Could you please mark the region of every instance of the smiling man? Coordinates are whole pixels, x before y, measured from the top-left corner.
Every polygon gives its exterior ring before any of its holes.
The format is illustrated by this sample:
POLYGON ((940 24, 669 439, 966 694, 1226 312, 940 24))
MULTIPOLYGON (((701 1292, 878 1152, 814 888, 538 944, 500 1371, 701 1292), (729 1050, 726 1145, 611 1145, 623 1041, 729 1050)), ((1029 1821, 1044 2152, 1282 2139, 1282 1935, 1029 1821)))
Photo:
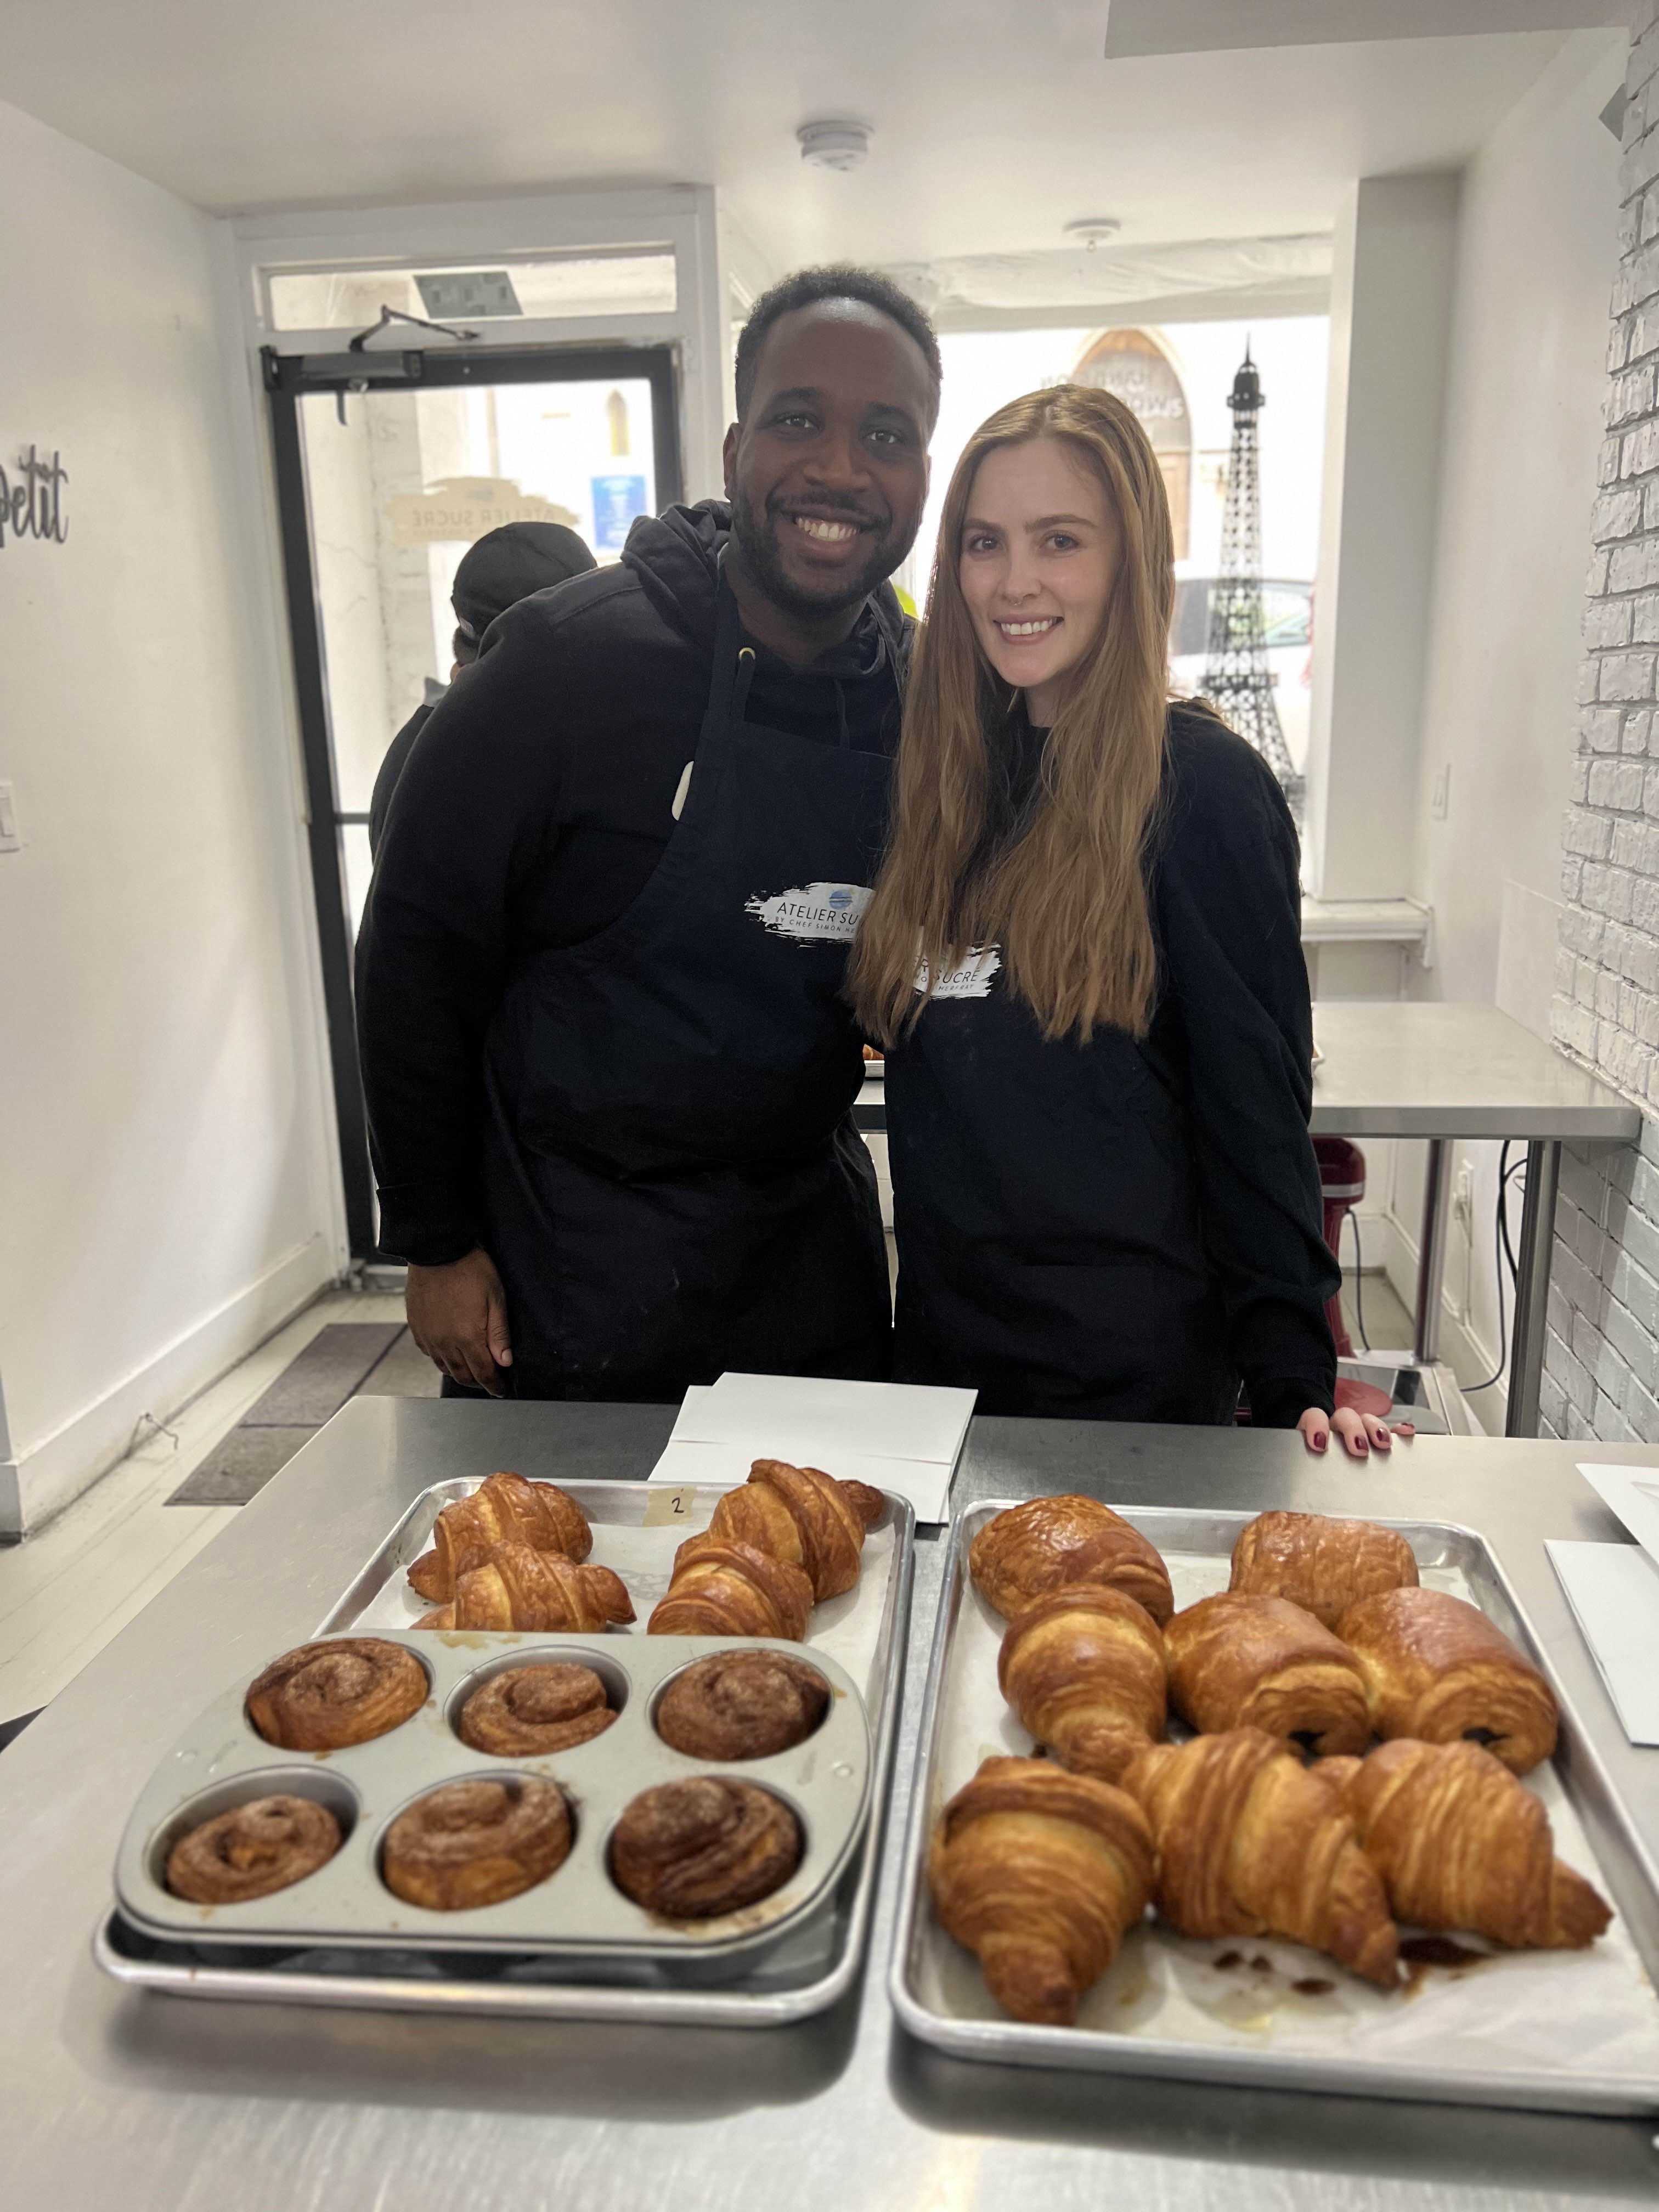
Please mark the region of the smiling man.
POLYGON ((520 603, 493 624, 477 668, 438 707, 409 758, 386 824, 357 954, 359 1036, 386 1250, 409 1261, 408 1315, 414 1336, 455 1386, 524 1396, 670 1400, 726 1369, 860 1376, 884 1372, 889 1328, 888 1274, 871 1164, 848 1117, 861 1079, 861 1043, 838 994, 879 851, 909 638, 887 579, 910 550, 922 514, 940 366, 931 325, 906 295, 869 271, 827 268, 791 276, 757 301, 737 347, 737 417, 724 447, 726 496, 636 525, 620 564, 520 603))

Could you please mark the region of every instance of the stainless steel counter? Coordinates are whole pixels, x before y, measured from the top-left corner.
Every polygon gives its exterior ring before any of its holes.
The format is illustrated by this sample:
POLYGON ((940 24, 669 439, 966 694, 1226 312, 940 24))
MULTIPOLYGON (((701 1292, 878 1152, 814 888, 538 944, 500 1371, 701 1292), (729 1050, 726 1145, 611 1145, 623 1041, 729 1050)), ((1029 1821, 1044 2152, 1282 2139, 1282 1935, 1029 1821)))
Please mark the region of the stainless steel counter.
MULTIPOLYGON (((644 1474, 669 1433, 671 1409, 355 1400, 0 1758, 4 1896, 0 2049, 7 2127, 0 2203, 149 2212, 682 2212, 704 2207, 815 2212, 1076 2212, 1114 2203, 1174 2212, 1492 2211, 1659 2201, 1653 2126, 1023 2073, 957 2063, 910 2044, 896 2032, 883 1988, 893 1889, 890 1863, 864 1983, 837 2010, 799 2028, 768 2033, 611 2030, 183 2002, 126 1993, 96 1973, 88 1952, 125 1813, 158 1754, 216 1688, 313 1630, 357 1562, 417 1490, 441 1477, 507 1465, 552 1479, 644 1474)), ((1084 1487, 1117 1500, 1394 1511, 1462 1519, 1488 1532, 1646 1833, 1659 1849, 1659 1754, 1626 1746, 1540 1549, 1544 1535, 1613 1538, 1617 1523, 1572 1469, 1577 1457, 1659 1461, 1659 1453, 1524 1442, 1424 1438, 1368 1469, 1316 1463, 1286 1435, 980 1420, 957 1486, 968 1497, 1084 1487)), ((943 1545, 920 1544, 907 1710, 887 1849, 896 1848, 943 1545)))

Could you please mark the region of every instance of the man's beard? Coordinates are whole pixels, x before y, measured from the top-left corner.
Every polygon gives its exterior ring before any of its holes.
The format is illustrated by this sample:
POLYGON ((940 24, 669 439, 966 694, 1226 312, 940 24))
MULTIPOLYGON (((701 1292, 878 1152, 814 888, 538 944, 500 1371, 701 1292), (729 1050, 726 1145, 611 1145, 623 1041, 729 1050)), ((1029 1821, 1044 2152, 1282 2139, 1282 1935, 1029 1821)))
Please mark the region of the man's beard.
POLYGON ((869 556, 855 575, 816 592, 803 587, 790 576, 784 565, 779 534, 781 529, 793 526, 785 516, 771 512, 757 525, 747 504, 739 499, 732 504, 732 532, 746 569, 765 596, 785 614, 807 621, 846 611, 860 604, 897 568, 908 549, 896 544, 890 529, 872 540, 869 556))

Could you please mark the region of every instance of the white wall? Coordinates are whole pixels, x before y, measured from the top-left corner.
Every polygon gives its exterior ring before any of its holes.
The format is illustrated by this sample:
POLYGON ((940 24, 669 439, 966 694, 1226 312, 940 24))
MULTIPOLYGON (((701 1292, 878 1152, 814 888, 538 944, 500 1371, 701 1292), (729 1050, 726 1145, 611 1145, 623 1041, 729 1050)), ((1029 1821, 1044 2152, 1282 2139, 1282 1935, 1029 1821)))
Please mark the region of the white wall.
POLYGON ((13 782, 25 848, 0 858, 0 1346, 11 1455, 0 1472, 0 1528, 34 1525, 121 1454, 141 1411, 163 1417, 334 1274, 337 1259, 293 772, 269 616, 250 598, 252 506, 231 436, 234 386, 217 337, 215 227, 175 198, 9 107, 0 106, 0 319, 7 336, 0 398, 0 465, 30 442, 60 451, 69 472, 67 544, 0 546, 0 779, 13 782))
MULTIPOLYGON (((1436 966, 1419 979, 1417 995, 1498 1004, 1547 1039, 1559 906, 1561 819, 1570 795, 1585 559, 1605 398, 1607 306, 1618 256, 1619 144, 1597 116, 1623 77, 1626 40, 1622 32, 1576 33, 1464 173, 1458 237, 1419 773, 1411 793, 1418 842, 1414 890, 1435 911, 1436 966), (1446 818, 1431 816, 1434 782, 1450 769, 1446 818)), ((1473 1252, 1455 1222, 1448 1245, 1447 1297, 1460 1308, 1470 1286, 1468 1321, 1479 1353, 1495 1365, 1498 1337, 1492 1238, 1498 1147, 1468 1145, 1457 1149, 1474 1169, 1473 1252)), ((1414 1238, 1420 1206, 1421 1157, 1405 1147, 1396 1172, 1395 1213, 1414 1238)))
POLYGON ((1306 884, 1316 895, 1334 899, 1398 896, 1412 867, 1419 727, 1431 605, 1430 570, 1441 468, 1441 437, 1459 194, 1455 175, 1362 178, 1338 219, 1333 265, 1325 466, 1310 724, 1306 884))

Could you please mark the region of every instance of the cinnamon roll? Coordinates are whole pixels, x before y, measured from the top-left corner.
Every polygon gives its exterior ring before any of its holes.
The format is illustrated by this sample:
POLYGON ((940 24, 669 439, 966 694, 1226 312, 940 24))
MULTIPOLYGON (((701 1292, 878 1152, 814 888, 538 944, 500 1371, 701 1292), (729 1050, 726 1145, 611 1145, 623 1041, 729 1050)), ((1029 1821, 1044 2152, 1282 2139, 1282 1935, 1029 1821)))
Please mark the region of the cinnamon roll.
POLYGON ((772 1894, 796 1871, 805 1849, 800 1826, 793 1811, 766 1790, 722 1778, 700 1777, 652 1787, 635 1797, 625 1809, 612 1836, 612 1875, 623 1892, 649 1911, 672 1919, 711 1917, 737 1910, 772 1894))
POLYGON ((617 1718, 609 1704, 605 1683, 594 1670, 579 1663, 528 1664, 495 1674, 467 1698, 458 1720, 458 1733, 474 1749, 501 1757, 533 1757, 568 1750, 599 1735, 617 1718))
POLYGON ((173 1895, 203 1905, 236 1904, 264 1897, 297 1883, 327 1863, 341 1847, 342 1832, 334 1814, 313 1799, 275 1794, 236 1807, 194 1827, 173 1844, 165 1869, 165 1885, 173 1895))
POLYGON ((250 1723, 264 1739, 290 1751, 318 1751, 347 1747, 384 1735, 404 1723, 428 1699, 428 1684, 426 1669, 413 1654, 399 1644, 374 1638, 325 1639, 300 1646, 267 1665, 246 1692, 246 1711, 250 1723))
POLYGON ((768 1649, 750 1649, 713 1653, 697 1661, 672 1680, 657 1707, 655 1723, 658 1735, 673 1748, 694 1758, 726 1762, 767 1757, 794 1747, 816 1731, 828 1710, 830 1691, 822 1674, 801 1659, 768 1649))
POLYGON ((391 1824, 382 1850, 382 1876, 387 1887, 410 1904, 434 1911, 468 1910, 502 1902, 541 1882, 565 1861, 574 1839, 568 1810, 561 1790, 549 1781, 518 1777, 508 1780, 481 1780, 442 1785, 409 1807, 391 1824))

